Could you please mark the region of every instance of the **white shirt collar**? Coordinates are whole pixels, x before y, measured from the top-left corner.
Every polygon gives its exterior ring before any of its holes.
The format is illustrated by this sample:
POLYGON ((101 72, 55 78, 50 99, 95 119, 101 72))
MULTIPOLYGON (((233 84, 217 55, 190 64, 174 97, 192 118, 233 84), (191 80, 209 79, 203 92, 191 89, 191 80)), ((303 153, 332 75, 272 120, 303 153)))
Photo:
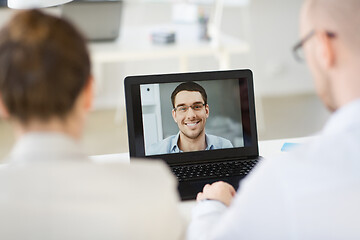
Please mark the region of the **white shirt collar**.
POLYGON ((360 99, 356 99, 358 100, 353 101, 342 107, 332 114, 332 115, 326 124, 323 130, 323 133, 328 134, 332 134, 340 132, 352 127, 355 123, 357 127, 358 126, 360 119, 360 99))
MULTIPOLYGON (((170 147, 172 153, 179 152, 183 152, 178 146, 178 141, 180 136, 180 132, 178 132, 178 134, 174 136, 171 140, 171 149, 170 147)), ((211 141, 207 135, 208 134, 205 134, 206 148, 203 150, 209 150, 214 148, 214 144, 211 141)))

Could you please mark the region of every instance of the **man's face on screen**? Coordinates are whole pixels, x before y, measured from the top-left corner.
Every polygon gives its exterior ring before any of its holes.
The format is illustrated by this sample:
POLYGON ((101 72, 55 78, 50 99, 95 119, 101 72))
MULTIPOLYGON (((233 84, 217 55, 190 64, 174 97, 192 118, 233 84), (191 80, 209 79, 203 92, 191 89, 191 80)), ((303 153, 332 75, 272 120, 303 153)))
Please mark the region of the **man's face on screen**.
POLYGON ((204 130, 207 119, 209 115, 209 108, 207 104, 205 105, 204 101, 200 92, 192 91, 181 91, 176 95, 174 103, 175 107, 172 111, 172 115, 174 120, 177 124, 181 133, 186 137, 191 139, 195 139, 205 133, 204 130))

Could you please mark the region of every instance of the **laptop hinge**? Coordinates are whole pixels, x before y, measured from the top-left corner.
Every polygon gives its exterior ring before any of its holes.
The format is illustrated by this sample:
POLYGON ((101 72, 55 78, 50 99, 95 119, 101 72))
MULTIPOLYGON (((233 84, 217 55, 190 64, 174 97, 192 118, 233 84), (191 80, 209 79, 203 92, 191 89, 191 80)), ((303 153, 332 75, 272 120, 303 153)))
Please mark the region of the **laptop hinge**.
POLYGON ((233 161, 244 160, 249 160, 258 159, 262 157, 258 156, 237 157, 222 159, 213 159, 209 160, 195 161, 188 162, 176 163, 168 163, 168 165, 172 167, 175 166, 193 165, 202 164, 206 164, 213 163, 233 161))

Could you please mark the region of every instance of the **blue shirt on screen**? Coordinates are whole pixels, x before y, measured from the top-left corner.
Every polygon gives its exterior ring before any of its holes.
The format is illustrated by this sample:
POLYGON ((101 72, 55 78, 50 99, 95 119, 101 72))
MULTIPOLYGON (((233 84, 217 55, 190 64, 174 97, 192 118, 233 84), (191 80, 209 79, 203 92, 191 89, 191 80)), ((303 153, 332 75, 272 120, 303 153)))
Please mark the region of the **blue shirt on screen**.
MULTIPOLYGON (((170 136, 159 142, 152 144, 146 151, 146 155, 157 155, 162 154, 177 153, 182 152, 184 151, 180 150, 177 143, 180 135, 180 131, 178 134, 170 136)), ((206 150, 211 150, 227 148, 231 148, 233 147, 232 143, 228 140, 224 138, 212 135, 206 134, 205 135, 206 143, 207 145, 205 149, 206 150)))

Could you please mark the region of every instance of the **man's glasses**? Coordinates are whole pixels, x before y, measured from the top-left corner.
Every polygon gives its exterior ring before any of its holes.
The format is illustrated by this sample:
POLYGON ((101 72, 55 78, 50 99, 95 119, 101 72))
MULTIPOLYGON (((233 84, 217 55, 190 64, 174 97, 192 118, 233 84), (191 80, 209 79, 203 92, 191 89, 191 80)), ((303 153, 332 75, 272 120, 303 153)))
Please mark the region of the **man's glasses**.
MULTIPOLYGON (((293 52, 294 56, 297 61, 302 62, 305 60, 305 55, 303 49, 304 44, 310 39, 314 36, 316 31, 314 30, 313 30, 309 33, 293 47, 293 52)), ((330 32, 326 32, 327 36, 331 38, 335 37, 336 36, 334 33, 330 32)))
POLYGON ((173 108, 174 111, 181 113, 186 113, 190 107, 193 111, 201 111, 205 105, 205 104, 200 103, 196 103, 190 106, 184 105, 173 108))

